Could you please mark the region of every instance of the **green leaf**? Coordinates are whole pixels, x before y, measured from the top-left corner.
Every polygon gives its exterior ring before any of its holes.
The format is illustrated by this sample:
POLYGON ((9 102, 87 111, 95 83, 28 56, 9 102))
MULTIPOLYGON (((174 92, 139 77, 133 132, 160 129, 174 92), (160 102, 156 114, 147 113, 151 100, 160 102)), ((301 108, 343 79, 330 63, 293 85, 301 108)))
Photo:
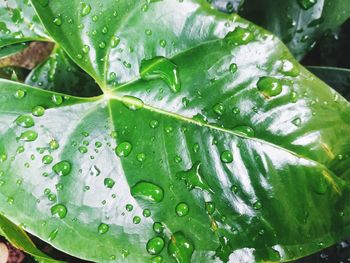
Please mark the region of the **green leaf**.
POLYGON ((91 96, 99 95, 101 92, 99 88, 93 79, 79 68, 66 54, 60 47, 56 47, 53 51, 49 58, 32 70, 26 78, 25 83, 34 86, 45 89, 72 95, 91 96))
POLYGON ((212 9, 203 1, 150 1, 146 6, 138 1, 70 2, 51 1, 45 6, 37 0, 33 4, 47 29, 63 49, 99 82, 104 92, 102 96, 87 98, 71 97, 4 80, 0 82, 0 162, 1 177, 0 196, 1 208, 7 217, 17 224, 24 223, 27 230, 58 248, 75 256, 98 262, 119 262, 125 259, 130 262, 160 261, 197 262, 229 261, 236 262, 286 261, 304 256, 334 243, 350 233, 349 183, 350 165, 350 105, 346 100, 298 64, 279 40, 264 30, 234 15, 222 14, 212 9), (85 44, 89 46, 88 53, 82 54, 85 44), (121 42, 114 49, 118 37, 121 42))
POLYGON ((244 2, 244 0, 233 0, 229 1, 225 0, 207 0, 207 2, 211 3, 214 7, 225 12, 230 12, 228 13, 237 12, 244 2))
POLYGON ((297 58, 300 59, 314 46, 316 40, 320 38, 325 31, 337 28, 347 20, 350 16, 350 6, 348 0, 289 0, 279 1, 278 4, 273 0, 246 0, 243 6, 242 16, 269 30, 282 39, 297 58))
POLYGON ((311 66, 307 68, 318 77, 324 81, 340 93, 346 98, 350 101, 350 70, 348 69, 329 67, 321 67, 311 66))
POLYGON ((38 18, 33 9, 29 0, 8 0, 0 2, 0 47, 13 44, 26 42, 31 41, 49 41, 50 39, 44 32, 44 30, 38 18))
POLYGON ((46 263, 56 263, 63 262, 52 259, 37 249, 26 233, 19 227, 14 224, 5 217, 0 214, 0 235, 4 236, 13 246, 31 255, 41 262, 46 263))
POLYGON ((27 44, 26 43, 22 43, 20 44, 16 44, 0 48, 0 59, 2 59, 8 57, 24 50, 27 46, 27 44))

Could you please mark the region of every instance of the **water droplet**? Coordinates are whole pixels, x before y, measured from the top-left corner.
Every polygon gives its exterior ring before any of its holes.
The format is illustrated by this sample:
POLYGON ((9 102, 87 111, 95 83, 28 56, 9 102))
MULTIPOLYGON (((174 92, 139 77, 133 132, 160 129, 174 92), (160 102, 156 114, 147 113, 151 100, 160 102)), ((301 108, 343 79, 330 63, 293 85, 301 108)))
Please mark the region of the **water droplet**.
POLYGON ((257 85, 258 90, 267 98, 268 98, 279 95, 282 91, 282 86, 279 79, 272 77, 261 77, 258 82, 257 85))
POLYGON ((118 36, 114 36, 116 37, 112 38, 111 43, 111 47, 114 48, 118 46, 120 42, 120 38, 118 36))
POLYGON ((163 261, 163 257, 159 255, 151 258, 151 263, 162 263, 163 261))
POLYGON ((129 212, 131 212, 133 209, 133 205, 129 204, 128 203, 125 207, 125 209, 129 212))
POLYGON ((262 207, 262 205, 260 201, 256 201, 253 205, 253 208, 256 210, 260 210, 262 207))
POLYGON ((195 143, 193 146, 193 151, 196 153, 199 151, 200 147, 198 143, 195 143))
POLYGON ((57 227, 55 230, 54 228, 54 230, 50 232, 48 239, 50 241, 54 240, 57 236, 59 230, 58 229, 57 227))
POLYGON ((109 225, 105 224, 106 223, 101 223, 98 227, 98 233, 102 235, 103 234, 107 233, 109 230, 109 225))
POLYGON ((22 133, 21 134, 17 139, 22 141, 29 142, 35 141, 38 137, 38 136, 37 132, 30 130, 28 131, 26 131, 22 133))
POLYGON ((118 145, 115 150, 116 155, 120 157, 126 157, 131 153, 132 149, 132 144, 128 142, 123 142, 119 144, 118 145))
POLYGON ((302 8, 305 10, 308 10, 309 9, 317 3, 317 0, 298 0, 298 3, 301 7, 302 8))
POLYGON ((212 215, 214 213, 215 209, 215 204, 212 202, 206 202, 205 205, 206 212, 210 215, 212 215))
POLYGON ((144 107, 144 102, 140 99, 136 97, 132 96, 125 95, 127 96, 123 96, 122 99, 123 104, 128 108, 132 110, 136 110, 144 107))
POLYGON ((151 239, 147 242, 147 243, 146 247, 149 254, 154 255, 160 254, 164 247, 165 243, 163 239, 164 238, 159 237, 155 237, 151 239))
POLYGON ((51 99, 54 104, 58 106, 62 104, 63 102, 63 97, 59 95, 53 94, 55 95, 52 95, 51 99))
POLYGON ((148 60, 142 60, 140 70, 140 74, 142 79, 147 80, 162 79, 169 87, 175 93, 180 91, 181 87, 177 65, 168 59, 164 57, 155 57, 148 60))
POLYGON ((159 45, 164 48, 164 46, 165 48, 167 44, 166 40, 162 39, 159 41, 159 45))
POLYGON ((139 224, 141 222, 141 218, 138 216, 134 216, 133 219, 133 223, 135 224, 139 224))
POLYGON ((164 229, 164 228, 163 224, 159 222, 155 222, 153 225, 153 228, 154 232, 155 232, 159 234, 163 233, 164 229))
POLYGON ((21 98, 25 97, 26 93, 26 91, 20 89, 16 91, 14 95, 16 99, 23 99, 21 98))
POLYGON ((55 173, 60 176, 64 176, 68 175, 71 171, 71 166, 70 162, 66 161, 62 161, 57 163, 56 163, 52 168, 55 173))
POLYGON ((82 52, 86 54, 89 53, 90 49, 91 48, 87 45, 84 45, 82 49, 82 52))
POLYGON ((157 203, 162 201, 164 196, 164 192, 162 188, 152 183, 143 181, 138 182, 138 183, 131 187, 131 195, 135 198, 141 199, 143 200, 152 202, 157 203))
POLYGON ((17 125, 25 128, 29 128, 33 126, 34 126, 34 121, 32 117, 28 115, 20 115, 15 121, 17 125))
POLYGON ((298 116, 297 118, 293 119, 292 122, 296 127, 299 127, 301 124, 301 120, 298 116))
POLYGON ((146 217, 150 217, 151 215, 151 211, 148 209, 144 209, 143 212, 143 216, 146 217))
POLYGON ((182 232, 177 232, 172 235, 172 236, 170 241, 168 245, 168 253, 178 262, 191 262, 191 258, 195 248, 191 240, 185 236, 182 232))
POLYGON ((247 44, 253 40, 254 39, 254 35, 253 34, 249 29, 243 28, 238 26, 238 27, 235 28, 234 31, 229 32, 225 37, 225 40, 228 44, 233 45, 243 45, 247 44))
POLYGON ((108 188, 113 188, 114 184, 115 186, 115 181, 113 179, 109 178, 105 178, 104 181, 104 185, 108 188))
POLYGON ((141 163, 145 161, 146 157, 147 156, 143 153, 138 153, 136 157, 137 161, 141 162, 141 163))
POLYGON ((220 158, 223 163, 231 163, 233 160, 233 156, 231 152, 232 151, 226 150, 222 152, 220 156, 220 158))
POLYGON ((44 115, 45 114, 45 110, 44 107, 40 106, 35 106, 32 110, 32 114, 37 117, 40 117, 44 115))
POLYGON ((216 114, 221 115, 223 115, 225 109, 223 105, 224 104, 219 103, 215 105, 214 104, 213 110, 216 114))
POLYGON ((52 140, 49 142, 49 146, 51 150, 55 150, 59 148, 59 144, 56 140, 52 140))
POLYGON ((231 65, 230 63, 229 70, 233 75, 235 72, 237 72, 238 66, 237 68, 237 64, 233 63, 231 65))
POLYGON ((60 218, 61 219, 65 218, 67 214, 67 208, 62 204, 57 204, 51 207, 51 213, 52 215, 60 218))
POLYGON ((80 146, 78 149, 79 152, 83 154, 87 153, 88 152, 88 148, 84 146, 80 146))
POLYGON ((300 71, 298 67, 292 62, 288 60, 283 60, 282 63, 280 71, 285 75, 287 76, 296 77, 299 75, 300 71))
POLYGON ((59 17, 55 17, 53 20, 53 23, 57 26, 61 26, 62 22, 62 19, 58 16, 59 17))
POLYGON ((186 216, 189 212, 189 207, 186 203, 182 202, 178 204, 177 205, 175 209, 176 213, 179 217, 181 217, 186 216))
POLYGON ((50 155, 45 155, 44 157, 43 155, 42 162, 42 163, 47 164, 51 164, 53 160, 53 157, 50 155))
POLYGON ((103 41, 101 41, 98 46, 100 47, 98 48, 104 49, 106 47, 106 43, 103 41))
POLYGON ((184 181, 188 189, 191 190, 195 188, 197 188, 201 190, 205 190, 211 193, 215 192, 210 188, 208 184, 204 179, 201 173, 201 172, 200 168, 201 164, 200 162, 196 162, 190 169, 185 171, 179 172, 176 174, 176 178, 180 180, 184 181))
POLYGON ((89 14, 91 12, 91 8, 90 4, 84 3, 82 3, 81 6, 81 13, 80 11, 81 16, 85 16, 89 14))
POLYGON ((248 126, 238 126, 234 128, 233 127, 233 131, 238 134, 249 137, 253 137, 255 136, 255 132, 254 129, 248 126))

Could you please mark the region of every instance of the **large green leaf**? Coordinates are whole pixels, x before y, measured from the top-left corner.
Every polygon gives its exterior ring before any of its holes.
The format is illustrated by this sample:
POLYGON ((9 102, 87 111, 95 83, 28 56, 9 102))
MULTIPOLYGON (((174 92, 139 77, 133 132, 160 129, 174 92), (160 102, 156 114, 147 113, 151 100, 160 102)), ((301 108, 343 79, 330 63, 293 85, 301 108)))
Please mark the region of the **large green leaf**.
POLYGON ((27 230, 62 250, 79 257, 100 262, 144 262, 151 258, 155 261, 202 262, 224 261, 237 262, 283 261, 309 254, 334 243, 349 233, 349 153, 350 105, 341 96, 300 66, 277 38, 237 16, 221 14, 209 8, 205 1, 156 1, 145 5, 136 1, 109 1, 104 2, 52 1, 42 6, 43 1, 33 1, 39 15, 49 32, 66 52, 99 82, 105 93, 98 97, 86 98, 70 97, 4 80, 0 82, 0 133, 1 172, 0 202, 5 215, 17 224, 24 223, 27 230), (114 47, 117 40, 116 35, 120 38, 119 47, 114 47))
POLYGON ((99 95, 101 91, 93 79, 79 68, 66 54, 60 47, 56 47, 53 51, 49 58, 32 70, 26 78, 25 83, 29 85, 45 89, 72 95, 89 96, 99 95))
POLYGON ((348 69, 329 67, 321 67, 311 66, 307 68, 322 80, 323 80, 329 85, 335 89, 350 101, 350 70, 348 69))
POLYGON ((251 20, 261 26, 271 31, 282 39, 297 58, 300 59, 312 48, 316 40, 321 37, 324 32, 330 29, 334 29, 344 23, 350 16, 350 5, 348 0, 285 0, 276 2, 275 0, 245 0, 243 7, 242 16, 251 20))
POLYGON ((0 3, 0 47, 12 44, 25 42, 34 40, 39 41, 48 41, 50 38, 44 32, 44 30, 38 18, 33 9, 29 0, 2 0, 0 3))
POLYGON ((25 232, 22 229, 11 222, 6 218, 2 215, 0 213, 0 235, 4 236, 7 240, 11 242, 15 247, 24 251, 33 256, 38 260, 43 263, 58 263, 62 261, 57 261, 52 259, 37 249, 25 232))

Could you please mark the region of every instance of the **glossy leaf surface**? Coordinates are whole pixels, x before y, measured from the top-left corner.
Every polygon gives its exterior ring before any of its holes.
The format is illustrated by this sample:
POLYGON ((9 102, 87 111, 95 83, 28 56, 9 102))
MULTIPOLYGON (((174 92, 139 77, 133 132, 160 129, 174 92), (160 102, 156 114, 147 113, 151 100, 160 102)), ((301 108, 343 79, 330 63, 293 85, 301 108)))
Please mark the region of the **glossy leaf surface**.
POLYGON ((0 3, 0 47, 8 45, 17 43, 21 43, 31 41, 46 41, 50 38, 44 33, 44 30, 29 0, 2 0, 0 3))
POLYGON ((92 78, 80 69, 66 54, 60 47, 56 47, 53 51, 49 58, 32 70, 25 80, 25 83, 32 86, 63 93, 71 95, 75 95, 86 96, 86 97, 98 95, 101 93, 100 89, 92 78))
POLYGON ((316 40, 322 36, 322 34, 328 30, 333 29, 343 24, 350 16, 350 4, 348 0, 286 0, 277 2, 273 0, 245 0, 241 14, 244 17, 271 31, 276 35, 280 37, 296 57, 300 59, 312 48, 316 40))
POLYGON ((100 262, 144 262, 151 259, 184 262, 236 262, 285 261, 307 255, 337 241, 349 233, 349 212, 348 199, 350 106, 342 97, 299 65, 277 38, 237 16, 220 14, 203 1, 168 1, 151 2, 145 6, 136 1, 77 2, 34 2, 35 7, 49 32, 68 54, 97 80, 104 91, 103 96, 88 98, 69 97, 7 81, 0 81, 1 171, 0 201, 6 216, 18 224, 25 223, 27 229, 60 249, 82 258, 100 262), (61 23, 55 23, 48 17, 61 18, 61 23), (117 35, 120 39, 119 48, 114 48, 117 35), (85 56, 81 54, 86 45, 90 46, 85 56), (122 85, 114 87, 119 82, 128 82, 122 85))
POLYGON ((350 70, 348 69, 339 68, 331 67, 311 67, 311 66, 307 68, 326 83, 335 89, 350 101, 350 70))
POLYGON ((20 52, 26 48, 28 46, 24 43, 20 43, 22 44, 16 44, 0 48, 0 59, 2 59, 17 53, 20 52))

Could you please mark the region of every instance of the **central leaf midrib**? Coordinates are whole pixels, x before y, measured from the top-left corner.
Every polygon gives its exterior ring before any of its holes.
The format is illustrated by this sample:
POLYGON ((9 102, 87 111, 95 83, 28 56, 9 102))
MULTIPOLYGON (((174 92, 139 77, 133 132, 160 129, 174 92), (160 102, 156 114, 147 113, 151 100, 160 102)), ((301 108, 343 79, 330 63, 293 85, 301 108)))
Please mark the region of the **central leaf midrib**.
MULTIPOLYGON (((255 137, 250 137, 243 135, 245 134, 235 132, 235 131, 224 128, 222 128, 212 124, 201 122, 179 114, 161 109, 144 103, 143 108, 144 109, 179 120, 202 127, 206 127, 206 128, 226 133, 245 139, 268 145, 275 148, 286 152, 292 155, 314 163, 334 173, 330 169, 323 164, 306 156, 302 156, 295 152, 265 140, 255 137)), ((113 111, 111 107, 109 102, 113 99, 122 103, 126 103, 125 99, 122 97, 114 94, 107 97, 109 110, 109 115, 113 124, 113 111)))

